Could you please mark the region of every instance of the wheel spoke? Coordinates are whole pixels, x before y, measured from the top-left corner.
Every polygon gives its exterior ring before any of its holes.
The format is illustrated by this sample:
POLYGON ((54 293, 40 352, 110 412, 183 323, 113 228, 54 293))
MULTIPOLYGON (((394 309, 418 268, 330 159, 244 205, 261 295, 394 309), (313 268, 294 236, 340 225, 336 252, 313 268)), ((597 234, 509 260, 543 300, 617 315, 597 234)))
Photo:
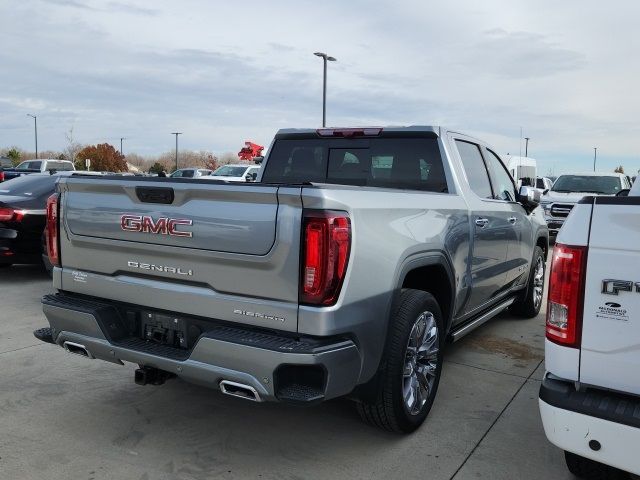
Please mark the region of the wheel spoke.
POLYGON ((417 395, 418 385, 417 380, 414 375, 405 381, 404 394, 404 399, 407 409, 411 412, 414 410, 417 399, 417 395))
POLYGON ((423 389, 428 393, 431 389, 432 381, 435 376, 435 368, 433 368, 429 365, 421 365, 416 368, 416 374, 418 382, 423 389))

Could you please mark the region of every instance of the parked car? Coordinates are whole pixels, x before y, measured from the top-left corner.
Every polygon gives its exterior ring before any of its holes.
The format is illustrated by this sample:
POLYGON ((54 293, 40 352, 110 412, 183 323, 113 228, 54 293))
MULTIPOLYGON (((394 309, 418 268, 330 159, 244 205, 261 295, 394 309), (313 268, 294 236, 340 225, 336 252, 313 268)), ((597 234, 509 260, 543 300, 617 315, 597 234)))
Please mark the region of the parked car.
POLYGON ((170 176, 172 178, 193 178, 206 177, 212 175, 212 170, 194 167, 188 168, 179 169, 173 172, 170 176))
POLYGON ((13 264, 37 264, 44 261, 50 270, 50 265, 43 249, 43 235, 46 217, 46 200, 55 190, 55 185, 59 178, 67 173, 36 173, 6 181, 0 185, 0 267, 7 267, 13 264))
POLYGON ((544 211, 546 221, 551 235, 556 236, 574 205, 585 195, 605 195, 612 196, 617 194, 621 190, 630 188, 630 182, 624 174, 612 173, 605 173, 587 172, 583 173, 560 175, 553 184, 552 188, 541 197, 541 205, 544 211))
POLYGON ((43 309, 50 326, 35 332, 37 337, 85 357, 138 364, 134 380, 139 384, 160 384, 175 375, 250 401, 275 401, 307 405, 350 394, 364 420, 387 430, 410 433, 421 425, 434 403, 442 367, 445 341, 459 339, 505 309, 527 318, 539 313, 544 288, 548 233, 535 190, 526 186, 518 190, 496 151, 480 140, 438 127, 383 128, 300 130, 280 130, 263 164, 260 182, 228 183, 197 179, 192 182, 138 178, 63 178, 48 205, 48 252, 54 268, 53 284, 59 293, 43 297, 43 309))
POLYGON ((241 182, 256 181, 260 169, 260 165, 250 164, 229 164, 220 167, 213 172, 209 179, 214 180, 237 181, 241 182))
POLYGON ((75 169, 73 162, 64 160, 52 159, 38 159, 34 160, 23 161, 14 168, 8 168, 3 170, 3 174, 0 178, 0 181, 6 181, 21 176, 29 174, 56 171, 74 171, 75 169))
POLYGON ((3 182, 5 179, 4 174, 4 170, 13 168, 13 164, 10 158, 6 157, 0 157, 0 182, 3 182))
POLYGON ((553 181, 550 178, 546 177, 537 177, 536 182, 535 188, 541 193, 541 195, 545 193, 546 191, 551 189, 553 185, 553 181))
POLYGON ((568 469, 579 478, 595 480, 631 478, 627 472, 640 475, 640 380, 640 232, 637 225, 640 212, 640 184, 635 184, 627 196, 590 196, 582 198, 571 212, 558 236, 553 255, 550 278, 546 327, 545 358, 546 373, 539 394, 540 413, 547 438, 564 451, 568 469))

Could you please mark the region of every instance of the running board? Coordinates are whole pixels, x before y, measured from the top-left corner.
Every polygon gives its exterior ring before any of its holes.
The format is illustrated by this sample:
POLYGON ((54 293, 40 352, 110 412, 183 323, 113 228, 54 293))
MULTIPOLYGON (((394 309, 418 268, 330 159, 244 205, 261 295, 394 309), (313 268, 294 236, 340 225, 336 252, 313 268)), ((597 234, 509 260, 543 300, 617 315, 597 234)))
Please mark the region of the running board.
POLYGON ((455 330, 450 333, 450 338, 453 343, 463 337, 487 321, 503 311, 511 305, 515 300, 515 298, 511 298, 494 307, 477 318, 455 330))

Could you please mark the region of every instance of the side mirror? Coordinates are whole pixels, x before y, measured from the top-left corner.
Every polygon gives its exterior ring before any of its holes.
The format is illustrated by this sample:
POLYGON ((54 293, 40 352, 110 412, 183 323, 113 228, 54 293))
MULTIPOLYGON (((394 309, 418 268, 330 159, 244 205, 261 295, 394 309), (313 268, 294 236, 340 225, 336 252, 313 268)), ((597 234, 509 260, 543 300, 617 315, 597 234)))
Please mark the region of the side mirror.
POLYGON ((540 193, 537 189, 530 187, 526 186, 522 186, 519 191, 518 198, 518 202, 522 204, 525 209, 529 212, 533 211, 540 203, 540 193))
POLYGON ((550 189, 546 189, 541 193, 544 195, 546 195, 548 193, 550 189))
POLYGON ((616 193, 616 197, 625 197, 629 195, 630 189, 623 189, 616 193))

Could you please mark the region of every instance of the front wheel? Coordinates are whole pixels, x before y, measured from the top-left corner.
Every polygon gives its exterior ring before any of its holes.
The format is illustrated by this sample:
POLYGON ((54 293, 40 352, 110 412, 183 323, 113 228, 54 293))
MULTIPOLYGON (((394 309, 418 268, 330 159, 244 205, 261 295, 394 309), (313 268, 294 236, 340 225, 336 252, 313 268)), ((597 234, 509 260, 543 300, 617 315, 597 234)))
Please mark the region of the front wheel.
POLYGON ((512 312, 525 318, 532 318, 538 315, 542 304, 544 291, 546 264, 543 249, 536 245, 534 252, 527 286, 522 296, 513 303, 510 308, 512 312))
POLYGON ((376 399, 372 402, 358 402, 358 410, 363 420, 373 425, 393 432, 410 433, 416 429, 423 423, 431 408, 436 395, 442 368, 444 339, 443 320, 440 308, 434 297, 428 292, 407 289, 403 290, 391 318, 388 337, 379 374, 379 385, 376 399))

